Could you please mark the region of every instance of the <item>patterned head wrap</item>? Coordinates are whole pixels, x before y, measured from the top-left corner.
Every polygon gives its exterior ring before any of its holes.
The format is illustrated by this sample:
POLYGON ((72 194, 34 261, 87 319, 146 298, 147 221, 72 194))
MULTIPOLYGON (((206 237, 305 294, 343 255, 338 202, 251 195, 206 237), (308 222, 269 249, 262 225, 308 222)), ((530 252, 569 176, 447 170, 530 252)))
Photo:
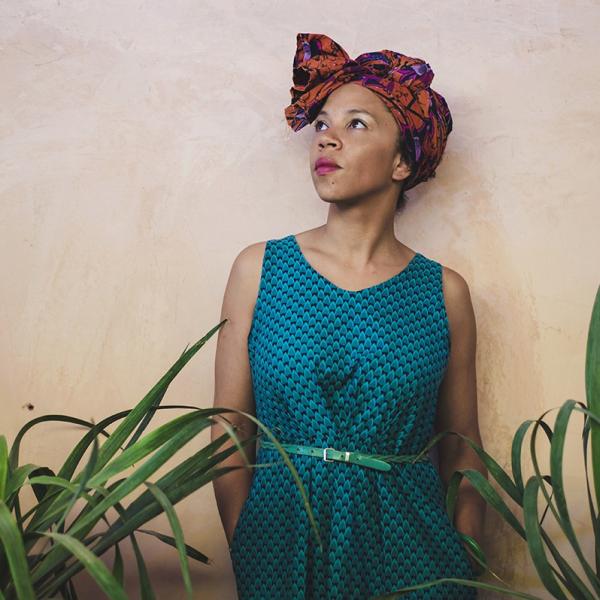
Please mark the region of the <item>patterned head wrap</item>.
POLYGON ((293 63, 293 86, 290 90, 292 103, 285 108, 286 121, 293 130, 297 131, 313 121, 331 92, 347 82, 356 80, 378 94, 390 110, 400 128, 414 165, 413 171, 405 183, 404 190, 409 189, 435 175, 435 170, 441 161, 448 135, 452 130, 453 123, 450 111, 444 98, 430 87, 434 74, 429 64, 422 60, 388 50, 364 53, 352 60, 340 45, 324 34, 297 33, 297 48, 293 63))

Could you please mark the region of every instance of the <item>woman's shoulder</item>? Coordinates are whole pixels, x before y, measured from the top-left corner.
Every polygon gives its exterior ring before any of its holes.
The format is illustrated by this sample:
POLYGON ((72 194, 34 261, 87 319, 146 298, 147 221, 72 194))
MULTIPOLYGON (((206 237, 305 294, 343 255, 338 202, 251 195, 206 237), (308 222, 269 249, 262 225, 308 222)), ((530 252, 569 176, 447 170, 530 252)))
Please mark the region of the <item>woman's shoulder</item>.
POLYGON ((442 275, 443 285, 449 296, 458 299, 463 299, 470 294, 469 285, 467 281, 460 272, 438 261, 433 261, 440 265, 442 275))
POLYGON ((464 328, 475 329, 475 317, 469 285, 464 276, 456 270, 440 263, 442 274, 442 286, 445 306, 451 330, 455 333, 464 328))
POLYGON ((243 247, 238 253, 234 260, 232 269, 240 272, 247 273, 254 270, 261 264, 264 253, 269 240, 265 240, 261 241, 253 242, 243 247))

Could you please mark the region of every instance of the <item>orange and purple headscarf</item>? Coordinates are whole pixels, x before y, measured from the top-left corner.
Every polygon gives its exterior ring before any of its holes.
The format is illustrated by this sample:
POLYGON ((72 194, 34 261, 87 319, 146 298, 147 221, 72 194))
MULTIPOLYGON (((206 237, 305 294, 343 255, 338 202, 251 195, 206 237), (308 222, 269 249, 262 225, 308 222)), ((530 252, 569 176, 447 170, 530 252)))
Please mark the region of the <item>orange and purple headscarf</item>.
POLYGON ((430 87, 434 74, 429 64, 422 60, 389 50, 364 53, 352 60, 342 47, 325 34, 297 33, 297 48, 293 63, 293 86, 290 90, 292 103, 285 108, 286 121, 293 130, 297 131, 313 121, 331 92, 349 81, 357 81, 378 94, 390 110, 399 126, 414 166, 413 171, 406 181, 404 189, 409 189, 435 175, 435 171, 441 160, 448 136, 452 129, 453 123, 450 111, 444 98, 430 87))

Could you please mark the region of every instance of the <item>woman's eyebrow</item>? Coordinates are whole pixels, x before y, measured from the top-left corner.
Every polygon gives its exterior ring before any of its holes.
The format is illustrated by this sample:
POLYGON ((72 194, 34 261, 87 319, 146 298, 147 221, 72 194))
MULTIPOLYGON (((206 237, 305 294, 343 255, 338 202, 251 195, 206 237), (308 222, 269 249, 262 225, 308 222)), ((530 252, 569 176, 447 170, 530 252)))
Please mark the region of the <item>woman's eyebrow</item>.
MULTIPOLYGON (((354 108, 346 110, 346 114, 348 114, 363 113, 368 115, 375 120, 377 120, 373 114, 372 114, 368 111, 364 109, 354 108)), ((319 112, 317 116, 323 115, 325 116, 329 116, 329 112, 328 114, 327 111, 323 110, 319 112)))

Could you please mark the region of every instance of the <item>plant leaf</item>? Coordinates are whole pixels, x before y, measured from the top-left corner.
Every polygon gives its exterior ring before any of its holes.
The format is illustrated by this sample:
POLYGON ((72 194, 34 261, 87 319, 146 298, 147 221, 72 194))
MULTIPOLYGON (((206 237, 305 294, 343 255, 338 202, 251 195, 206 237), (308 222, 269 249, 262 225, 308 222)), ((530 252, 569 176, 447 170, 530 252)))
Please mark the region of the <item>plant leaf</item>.
POLYGON ((140 585, 140 590, 141 600, 155 600, 155 596, 143 556, 136 538, 135 534, 132 532, 130 536, 133 549, 136 560, 140 585))
MULTIPOLYGON (((31 486, 38 502, 42 501, 48 491, 48 486, 38 483, 31 486)), ((51 469, 47 467, 40 467, 33 470, 29 473, 29 478, 33 477, 42 476, 54 477, 55 473, 51 469)))
POLYGON ((0 435, 0 501, 4 501, 6 498, 6 488, 7 484, 9 467, 8 460, 8 448, 6 439, 4 435, 0 435))
POLYGON ((544 600, 543 598, 523 592, 519 592, 510 588, 506 588, 474 580, 468 580, 457 578, 441 578, 432 581, 403 588, 377 596, 373 596, 370 600, 395 600, 400 596, 406 594, 410 591, 420 590, 430 588, 443 583, 454 583, 463 585, 469 587, 498 592, 506 595, 512 598, 521 598, 529 600, 544 600))
MULTIPOLYGON (((600 416, 600 285, 597 290, 590 320, 586 349, 585 380, 587 404, 590 411, 600 416)), ((600 512, 600 426, 596 423, 591 423, 592 471, 593 475, 597 510, 600 512)))
POLYGON ((473 469, 461 469, 454 472, 449 481, 446 496, 446 506, 449 517, 452 523, 454 520, 454 510, 458 494, 458 488, 464 474, 471 484, 490 506, 496 510, 503 518, 519 535, 525 539, 525 531, 521 524, 506 504, 487 479, 480 471, 473 469))
POLYGON ((124 568, 123 559, 118 542, 115 546, 114 562, 113 563, 112 574, 122 587, 124 578, 124 568))
POLYGON ((161 506, 166 514, 175 538, 175 543, 179 556, 180 566, 184 583, 188 598, 193 599, 193 592, 189 567, 186 550, 186 546, 180 522, 171 503, 166 495, 158 486, 148 480, 145 484, 161 506))
POLYGON ((0 542, 4 546, 4 551, 7 557, 11 578, 19 600, 35 600, 35 596, 31 578, 29 572, 25 551, 21 534, 9 510, 4 501, 0 500, 0 542))
POLYGON ((63 546, 81 562, 92 577, 103 591, 113 600, 128 600, 125 592, 123 588, 101 560, 79 540, 69 535, 56 532, 39 532, 52 538, 63 546))
POLYGON ((532 559, 539 576, 546 589, 552 593, 553 597, 568 600, 555 578, 544 551, 543 543, 540 532, 541 530, 538 519, 538 510, 537 506, 538 498, 538 491, 540 486, 538 478, 533 475, 528 481, 525 487, 524 500, 524 519, 525 523, 526 537, 532 559))
MULTIPOLYGON (((155 537, 161 541, 177 549, 177 547, 175 538, 152 530, 142 529, 137 529, 136 531, 155 537)), ((204 564, 209 564, 212 562, 207 556, 188 544, 185 544, 185 548, 187 556, 204 564)))

